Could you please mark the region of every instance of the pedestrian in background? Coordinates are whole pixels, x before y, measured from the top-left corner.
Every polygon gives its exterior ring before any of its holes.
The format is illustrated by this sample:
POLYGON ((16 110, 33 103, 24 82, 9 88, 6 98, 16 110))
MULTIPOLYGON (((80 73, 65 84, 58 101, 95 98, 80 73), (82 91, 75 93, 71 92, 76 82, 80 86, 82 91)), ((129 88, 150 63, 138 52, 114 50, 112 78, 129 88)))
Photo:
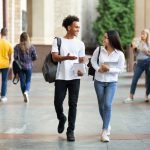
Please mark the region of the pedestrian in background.
POLYGON ((19 61, 22 69, 21 70, 18 74, 20 81, 20 85, 22 93, 24 98, 24 102, 26 103, 29 102, 29 98, 28 94, 30 89, 31 81, 32 72, 33 62, 34 61, 37 59, 37 55, 35 47, 30 43, 29 35, 25 32, 23 32, 20 36, 20 43, 15 46, 14 51, 14 59, 19 61))
POLYGON ((55 91, 54 102, 55 108, 59 122, 58 127, 58 133, 62 133, 64 131, 65 123, 67 119, 63 111, 63 102, 65 98, 68 89, 68 103, 69 107, 68 116, 68 126, 66 134, 67 136, 67 140, 70 141, 75 141, 75 137, 74 134, 76 117, 77 107, 78 98, 80 86, 80 79, 82 75, 83 77, 83 72, 79 71, 75 74, 73 67, 75 63, 84 63, 85 51, 85 46, 83 42, 76 38, 79 32, 80 27, 79 22, 79 18, 75 16, 70 16, 69 14, 63 21, 62 25, 66 30, 66 34, 65 36, 61 38, 61 42, 60 55, 58 52, 57 40, 55 39, 52 46, 52 56, 53 60, 59 62, 58 65, 56 76, 55 87, 55 91))
POLYGON ((137 85, 137 83, 143 72, 145 71, 146 81, 146 89, 145 98, 145 102, 149 102, 148 96, 150 93, 150 31, 147 29, 143 29, 145 30, 142 30, 140 39, 139 40, 135 40, 135 38, 132 43, 132 47, 135 51, 136 48, 135 54, 136 52, 136 64, 134 68, 134 74, 133 76, 131 85, 130 90, 130 94, 128 98, 124 100, 125 103, 129 103, 134 101, 134 96, 137 85))
POLYGON ((91 61, 93 68, 96 70, 94 83, 95 89, 97 96, 99 109, 100 115, 102 119, 103 124, 102 127, 102 131, 100 137, 101 141, 104 142, 108 142, 110 141, 109 137, 111 128, 110 123, 112 108, 112 104, 114 96, 116 91, 118 78, 118 74, 123 71, 125 64, 125 59, 124 55, 122 51, 123 50, 120 42, 120 38, 118 32, 114 30, 109 30, 111 31, 107 31, 104 35, 103 41, 103 45, 105 45, 100 48, 99 60, 99 64, 97 64, 97 56, 98 58, 99 47, 97 47, 92 56, 91 61))
POLYGON ((7 95, 6 97, 7 92, 7 88, 8 72, 11 67, 12 63, 12 61, 13 49, 11 44, 8 42, 6 38, 7 38, 7 32, 8 34, 7 28, 2 28, 1 31, 0 46, 0 73, 2 74, 1 81, 1 95, 0 100, 3 102, 7 102, 7 95))

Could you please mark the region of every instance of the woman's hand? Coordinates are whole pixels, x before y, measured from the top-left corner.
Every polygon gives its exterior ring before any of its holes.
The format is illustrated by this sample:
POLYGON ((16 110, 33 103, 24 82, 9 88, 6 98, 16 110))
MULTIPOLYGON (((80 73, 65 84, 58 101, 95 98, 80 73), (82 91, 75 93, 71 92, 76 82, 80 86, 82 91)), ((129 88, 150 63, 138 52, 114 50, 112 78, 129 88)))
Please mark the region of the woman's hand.
POLYGON ((109 70, 109 66, 105 64, 102 64, 100 67, 100 69, 98 71, 102 73, 108 72, 109 70))
POLYGON ((150 56, 150 50, 148 50, 146 54, 149 56, 150 56))
POLYGON ((139 37, 134 37, 136 38, 133 38, 131 45, 131 46, 133 49, 137 48, 137 47, 139 43, 140 39, 139 37))
POLYGON ((79 70, 78 69, 77 75, 79 76, 83 76, 83 72, 82 72, 79 70))

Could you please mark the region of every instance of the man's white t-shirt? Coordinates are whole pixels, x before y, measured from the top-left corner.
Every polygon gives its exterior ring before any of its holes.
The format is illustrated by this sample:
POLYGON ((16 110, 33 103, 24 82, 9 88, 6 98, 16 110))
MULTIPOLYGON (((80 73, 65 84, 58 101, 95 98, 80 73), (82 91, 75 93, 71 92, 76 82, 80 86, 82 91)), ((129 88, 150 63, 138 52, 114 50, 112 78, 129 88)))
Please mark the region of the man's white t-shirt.
MULTIPOLYGON (((58 63, 57 71, 56 76, 56 80, 67 80, 80 79, 80 77, 76 75, 75 75, 73 67, 74 62, 75 63, 79 63, 79 57, 85 57, 85 46, 83 42, 76 38, 72 39, 61 38, 61 42, 60 55, 63 56, 67 56, 69 52, 70 56, 75 56, 78 58, 75 60, 69 60, 61 61, 61 63, 58 63)), ((52 51, 50 52, 58 52, 57 39, 55 38, 52 45, 52 51)))

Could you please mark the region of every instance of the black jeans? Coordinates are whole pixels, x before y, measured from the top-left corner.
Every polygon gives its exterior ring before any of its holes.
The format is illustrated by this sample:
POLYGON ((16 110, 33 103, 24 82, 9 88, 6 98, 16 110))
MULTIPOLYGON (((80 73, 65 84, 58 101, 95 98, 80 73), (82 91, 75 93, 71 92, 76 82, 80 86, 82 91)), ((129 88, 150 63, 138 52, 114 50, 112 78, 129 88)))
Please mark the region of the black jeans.
POLYGON ((68 116, 68 125, 67 132, 71 132, 74 131, 75 125, 76 116, 77 108, 78 97, 79 93, 80 83, 80 79, 76 79, 74 80, 68 80, 70 81, 62 80, 56 80, 55 83, 55 93, 54 102, 55 108, 57 115, 58 120, 62 119, 65 116, 63 112, 63 102, 65 98, 67 91, 68 88, 68 103, 69 107, 68 116))

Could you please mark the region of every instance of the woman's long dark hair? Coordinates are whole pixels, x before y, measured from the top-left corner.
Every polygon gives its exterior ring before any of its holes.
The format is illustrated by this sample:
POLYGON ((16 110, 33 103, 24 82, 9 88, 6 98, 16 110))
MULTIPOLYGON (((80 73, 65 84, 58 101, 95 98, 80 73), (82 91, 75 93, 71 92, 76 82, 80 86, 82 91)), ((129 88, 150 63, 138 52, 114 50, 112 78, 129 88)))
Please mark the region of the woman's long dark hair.
POLYGON ((30 46, 30 42, 29 35, 28 36, 27 32, 23 32, 20 36, 20 48, 23 52, 27 52, 28 51, 30 46))
POLYGON ((117 31, 113 30, 110 30, 105 33, 107 33, 110 45, 115 49, 123 51, 123 49, 121 45, 119 33, 117 31))

